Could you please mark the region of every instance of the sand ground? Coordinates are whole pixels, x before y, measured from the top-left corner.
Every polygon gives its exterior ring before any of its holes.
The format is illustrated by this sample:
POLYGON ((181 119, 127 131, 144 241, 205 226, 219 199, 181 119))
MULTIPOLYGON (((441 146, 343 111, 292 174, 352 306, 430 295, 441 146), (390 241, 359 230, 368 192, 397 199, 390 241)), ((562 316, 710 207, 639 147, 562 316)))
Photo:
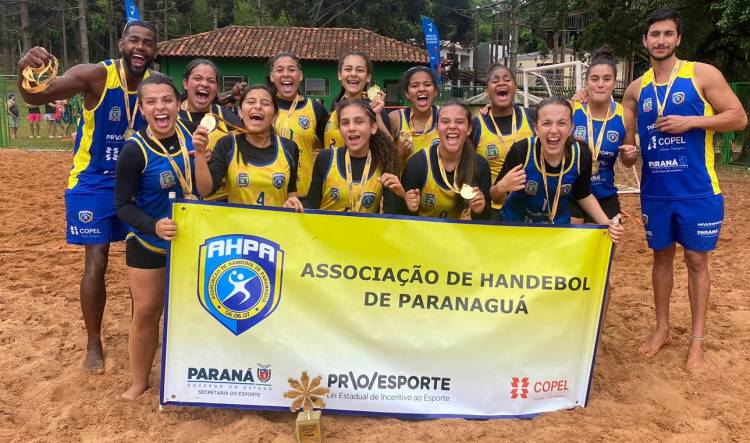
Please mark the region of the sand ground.
MULTIPOLYGON (((130 306, 122 245, 113 245, 107 280, 109 293, 103 336, 107 357, 105 375, 88 376, 79 368, 85 351, 85 333, 79 307, 78 289, 83 263, 83 249, 65 244, 63 191, 71 158, 71 153, 0 150, 0 181, 5 189, 0 200, 0 441, 214 441, 293 442, 293 414, 186 408, 158 411, 158 389, 153 389, 134 402, 119 400, 129 381, 127 342, 130 306)), ((596 367, 591 398, 588 408, 545 414, 533 420, 495 420, 489 421, 437 420, 415 421, 395 419, 325 416, 325 436, 328 441, 553 441, 566 440, 605 441, 750 441, 750 289, 744 281, 750 270, 750 176, 736 170, 721 170, 719 174, 726 201, 726 218, 718 250, 711 255, 712 289, 706 342, 708 369, 700 374, 688 373, 684 368, 690 325, 686 270, 678 250, 671 317, 674 343, 652 359, 641 358, 636 349, 650 332, 653 320, 650 275, 651 257, 641 226, 629 218, 626 238, 617 254, 613 277, 615 284, 596 367)), ((623 196, 623 207, 632 214, 640 215, 637 195, 623 196)), ((158 384, 159 353, 151 378, 158 384)))

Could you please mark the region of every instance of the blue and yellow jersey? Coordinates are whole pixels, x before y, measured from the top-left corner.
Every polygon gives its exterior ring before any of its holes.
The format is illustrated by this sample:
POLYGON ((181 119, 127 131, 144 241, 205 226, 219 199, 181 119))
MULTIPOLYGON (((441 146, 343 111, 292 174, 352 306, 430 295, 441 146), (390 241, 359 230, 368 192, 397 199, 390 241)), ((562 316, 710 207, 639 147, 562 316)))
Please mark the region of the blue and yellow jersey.
POLYGON ((655 126, 658 113, 658 102, 666 102, 663 115, 694 116, 711 116, 715 114, 712 107, 701 94, 695 83, 695 62, 682 61, 668 97, 665 97, 668 84, 656 84, 659 96, 655 96, 654 87, 655 83, 653 69, 649 69, 642 78, 638 104, 638 130, 640 137, 643 161, 641 183, 641 197, 653 199, 678 199, 704 197, 721 193, 714 167, 713 137, 714 131, 696 128, 681 134, 671 134, 659 131, 655 126))
MULTIPOLYGON (((155 219, 160 219, 168 216, 170 208, 169 192, 175 192, 178 198, 183 198, 184 194, 181 184, 167 156, 158 146, 153 146, 140 132, 135 134, 129 139, 139 145, 145 160, 145 166, 142 172, 140 186, 137 192, 135 205, 146 214, 155 219)), ((129 227, 128 238, 134 237, 146 248, 153 252, 160 254, 166 254, 167 242, 155 235, 146 234, 138 231, 134 227, 129 227)), ((182 122, 178 121, 175 129, 180 132, 184 138, 188 151, 193 151, 192 134, 182 122)), ((169 155, 179 168, 182 175, 186 178, 184 158, 179 151, 173 154, 169 155)), ((194 162, 192 156, 189 156, 190 168, 194 172, 194 162)), ((192 179, 193 193, 196 188, 193 175, 192 179)))
MULTIPOLYGON (((115 60, 107 60, 100 63, 106 70, 106 82, 101 96, 96 106, 92 109, 83 109, 74 143, 74 158, 67 185, 67 190, 102 191, 114 192, 114 171, 119 153, 125 141, 123 136, 128 126, 124 95, 121 85, 115 60)), ((147 126, 145 121, 135 106, 137 97, 137 91, 127 91, 131 112, 137 112, 133 129, 138 130, 147 126)), ((148 70, 144 78, 149 76, 148 70)))
MULTIPOLYGON (((207 149, 213 151, 217 141, 226 135, 231 130, 222 119, 225 119, 227 111, 222 107, 214 103, 211 106, 210 112, 214 114, 218 115, 222 118, 216 120, 217 125, 215 129, 209 133, 207 149)), ((225 184, 214 193, 203 199, 209 201, 226 201, 228 193, 225 184)), ((193 122, 192 114, 184 108, 179 111, 178 118, 182 120, 193 122)), ((200 123, 199 121, 195 121, 196 125, 200 123)))
POLYGON ((573 135, 576 140, 587 144, 593 153, 595 141, 599 139, 603 127, 605 132, 601 137, 602 141, 597 163, 599 168, 596 174, 592 172, 591 189, 597 199, 603 199, 616 194, 615 177, 614 167, 619 153, 619 147, 623 143, 625 135, 625 127, 623 117, 623 109, 622 105, 613 101, 609 112, 610 116, 606 123, 601 119, 592 118, 593 133, 594 141, 589 141, 586 112, 583 105, 578 102, 574 102, 573 127, 573 135))
POLYGON ((229 166, 227 171, 226 180, 228 192, 228 202, 233 203, 264 206, 270 206, 281 207, 288 197, 288 187, 294 162, 284 148, 282 136, 274 136, 274 144, 275 154, 273 160, 265 164, 255 164, 246 159, 242 159, 238 149, 237 140, 238 134, 231 134, 232 146, 229 158, 229 166))
POLYGON ((398 113, 399 119, 399 126, 398 130, 399 138, 404 137, 400 134, 403 132, 409 132, 413 134, 411 139, 413 148, 411 156, 419 152, 439 143, 439 137, 437 131, 437 125, 439 108, 436 106, 432 106, 432 121, 431 126, 424 131, 425 128, 410 128, 411 107, 408 107, 394 111, 398 113))
POLYGON ((336 147, 340 147, 344 146, 344 141, 339 129, 337 119, 338 119, 336 110, 333 110, 329 116, 328 122, 326 123, 324 135, 323 148, 332 149, 336 147))
MULTIPOLYGON (((524 190, 511 192, 503 204, 501 211, 503 221, 531 223, 549 223, 548 215, 552 202, 547 202, 547 195, 553 200, 556 193, 560 174, 547 173, 547 183, 545 185, 540 158, 536 153, 536 136, 527 139, 527 154, 524 163, 524 169, 526 173, 526 186, 524 190), (550 188, 545 192, 546 185, 550 188)), ((580 173, 580 152, 581 148, 576 141, 571 147, 571 154, 570 159, 565 161, 565 167, 562 179, 562 187, 556 215, 553 220, 553 224, 569 224, 571 216, 568 207, 574 185, 580 173)))
MULTIPOLYGON (((344 147, 337 147, 331 152, 330 161, 322 188, 322 196, 319 208, 332 211, 341 211, 350 210, 349 189, 346 178, 346 167, 344 162, 339 161, 339 151, 347 149, 344 147)), ((359 212, 370 213, 379 213, 383 191, 380 179, 382 172, 380 167, 373 164, 362 189, 362 199, 359 212)), ((353 190, 358 191, 359 185, 354 183, 353 190)))
MULTIPOLYGON (((298 104, 294 110, 279 109, 274 125, 275 129, 278 134, 295 142, 299 149, 299 163, 297 173, 297 189, 298 195, 303 196, 307 195, 311 181, 313 165, 316 151, 323 146, 316 133, 317 121, 313 99, 306 98, 298 104)), ((334 146, 343 146, 343 139, 340 144, 334 146)), ((326 125, 326 135, 328 132, 328 125, 326 125)))
POLYGON ((439 170, 433 167, 432 159, 437 157, 438 144, 427 149, 420 152, 416 155, 425 156, 426 172, 426 177, 424 185, 420 190, 420 201, 417 213, 420 216, 453 219, 459 219, 463 206, 463 199, 459 198, 457 194, 449 188, 442 178, 439 170))

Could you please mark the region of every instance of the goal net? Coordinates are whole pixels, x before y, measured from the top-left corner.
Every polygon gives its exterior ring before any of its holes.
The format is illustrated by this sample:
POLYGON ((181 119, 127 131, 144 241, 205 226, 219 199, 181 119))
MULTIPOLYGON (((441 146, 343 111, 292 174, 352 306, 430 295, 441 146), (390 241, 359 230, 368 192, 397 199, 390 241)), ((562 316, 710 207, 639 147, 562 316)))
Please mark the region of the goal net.
POLYGON ((640 179, 637 173, 636 167, 635 165, 628 168, 624 166, 619 158, 615 163, 614 171, 615 169, 615 185, 617 188, 619 194, 625 194, 640 193, 640 179))
POLYGON ((580 61, 575 61, 522 69, 523 94, 524 98, 524 106, 534 105, 546 97, 555 96, 561 96, 571 100, 576 91, 583 88, 584 64, 580 61))

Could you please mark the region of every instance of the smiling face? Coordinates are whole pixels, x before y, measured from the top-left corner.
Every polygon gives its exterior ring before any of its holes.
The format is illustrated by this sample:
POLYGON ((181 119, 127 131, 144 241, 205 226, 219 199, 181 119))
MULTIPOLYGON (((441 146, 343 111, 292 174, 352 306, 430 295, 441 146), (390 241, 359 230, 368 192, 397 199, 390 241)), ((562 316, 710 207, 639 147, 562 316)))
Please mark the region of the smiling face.
POLYGON ((440 140, 440 147, 449 153, 455 154, 460 152, 467 138, 471 132, 471 128, 470 117, 462 106, 458 105, 447 105, 440 109, 437 128, 440 140))
POLYGON ((551 158, 560 156, 563 151, 567 138, 571 135, 572 121, 571 111, 569 107, 562 104, 549 104, 539 109, 537 117, 536 128, 537 136, 541 143, 546 156, 551 158))
POLYGON ((658 61, 667 59, 673 56, 681 42, 681 36, 678 32, 677 23, 671 19, 666 19, 651 24, 648 29, 647 33, 643 37, 643 44, 649 54, 653 59, 658 61))
POLYGON ((157 52, 156 37, 150 29, 143 26, 133 25, 127 28, 126 32, 120 40, 118 46, 125 63, 125 68, 128 73, 137 76, 143 76, 153 61, 157 52))
POLYGON ((364 156, 369 148, 370 138, 376 133, 378 128, 376 123, 362 106, 354 104, 344 107, 339 115, 339 125, 340 131, 346 145, 350 152, 356 156, 364 156))
POLYGON ((615 74, 614 70, 610 65, 602 63, 595 65, 590 68, 588 76, 586 80, 586 88, 588 92, 589 98, 592 102, 601 103, 607 103, 611 101, 612 96, 615 86, 615 74))
POLYGON ((436 92, 436 87, 431 75, 429 73, 422 71, 417 71, 416 73, 412 74, 408 81, 406 89, 406 97, 412 105, 412 107, 422 112, 426 112, 430 110, 435 98, 436 92))
POLYGON ((277 110, 276 110, 272 96, 266 89, 259 88, 251 90, 244 95, 241 105, 240 114, 246 129, 253 134, 260 134, 268 131, 273 122, 277 110))
POLYGON ((183 80, 183 87, 187 93, 187 101, 192 112, 207 112, 217 93, 217 74, 211 66, 206 64, 200 64, 193 68, 186 80, 183 80))
POLYGON ((347 97, 354 98, 360 98, 371 78, 371 74, 368 71, 366 60, 361 56, 357 55, 349 55, 344 58, 341 65, 341 68, 338 73, 338 78, 341 82, 347 97))
POLYGON ((301 69, 292 57, 284 56, 276 60, 273 65, 270 75, 270 79, 274 84, 278 92, 279 97, 286 100, 293 100, 296 96, 303 78, 303 74, 301 69))
POLYGON ((507 68, 501 67, 496 69, 492 72, 487 85, 486 93, 494 108, 501 109, 506 109, 512 106, 515 100, 515 96, 517 87, 512 74, 507 68))
POLYGON ((149 84, 142 87, 140 103, 141 112, 155 136, 161 138, 171 135, 174 131, 179 103, 172 86, 165 84, 149 84))

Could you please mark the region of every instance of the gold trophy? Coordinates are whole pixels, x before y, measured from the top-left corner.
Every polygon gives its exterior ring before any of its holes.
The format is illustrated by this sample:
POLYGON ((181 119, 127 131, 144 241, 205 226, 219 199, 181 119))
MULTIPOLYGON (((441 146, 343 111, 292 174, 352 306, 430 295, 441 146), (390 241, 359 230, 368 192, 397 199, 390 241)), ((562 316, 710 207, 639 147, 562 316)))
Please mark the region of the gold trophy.
POLYGON ((296 433, 298 443, 321 443, 323 434, 322 427, 322 411, 314 408, 322 409, 326 405, 321 397, 329 392, 328 388, 320 386, 321 380, 321 376, 317 376, 310 381, 307 371, 303 371, 299 380, 291 377, 287 380, 292 389, 284 393, 284 397, 293 400, 290 408, 292 412, 297 412, 301 407, 303 412, 299 412, 295 423, 296 433))

